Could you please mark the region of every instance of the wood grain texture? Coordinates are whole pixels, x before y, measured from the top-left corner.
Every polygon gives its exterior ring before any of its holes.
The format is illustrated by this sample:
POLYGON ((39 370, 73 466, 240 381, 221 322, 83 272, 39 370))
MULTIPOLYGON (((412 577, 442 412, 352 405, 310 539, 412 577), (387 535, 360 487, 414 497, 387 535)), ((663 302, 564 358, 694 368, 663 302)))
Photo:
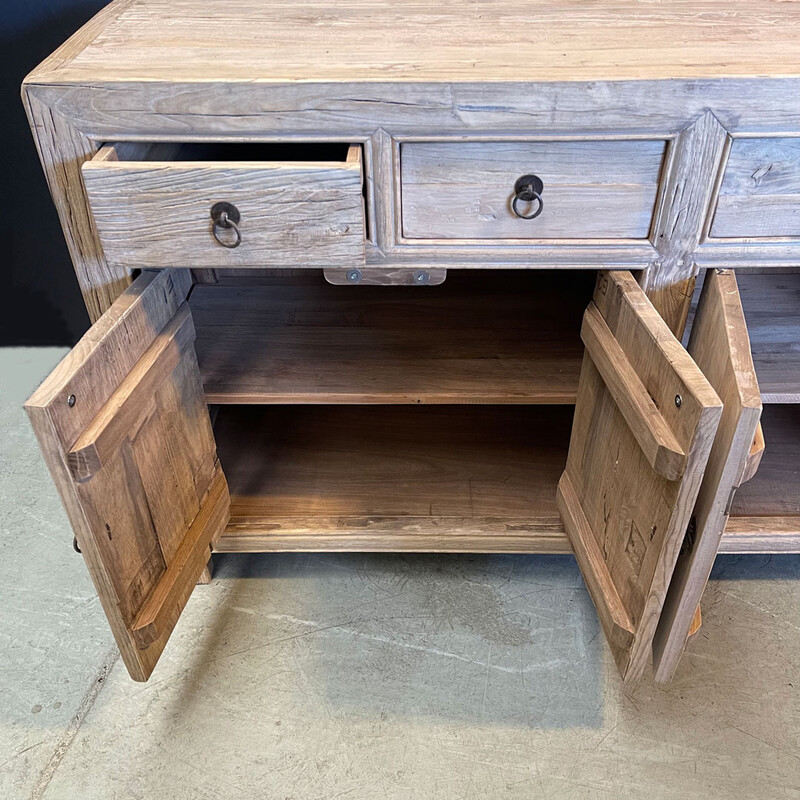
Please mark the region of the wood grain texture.
POLYGON ((425 551, 534 551, 556 536, 562 553, 566 548, 555 502, 556 482, 564 464, 572 412, 570 407, 542 406, 502 407, 477 405, 450 407, 376 406, 347 406, 223 406, 215 426, 219 454, 231 487, 231 522, 217 549, 406 549, 425 551))
POLYGON ((401 145, 402 231, 409 239, 584 239, 647 238, 650 229, 661 166, 666 148, 664 140, 648 141, 603 140, 599 141, 504 142, 408 142, 401 145), (533 172, 543 180, 543 212, 531 221, 514 216, 511 206, 516 178, 533 172))
POLYGON ((334 285, 371 285, 390 286, 394 285, 413 286, 426 286, 439 285, 445 281, 448 270, 439 268, 426 269, 400 268, 387 269, 371 268, 362 270, 355 280, 351 275, 352 271, 348 269, 329 269, 323 270, 326 281, 334 285))
POLYGON ((90 424, 81 434, 67 455, 67 462, 71 473, 76 480, 86 480, 100 470, 108 458, 112 457, 131 430, 137 428, 141 418, 148 410, 149 400, 164 381, 178 365, 187 349, 194 343, 195 335, 188 304, 184 303, 112 394, 90 424))
POLYGON ((710 233, 712 237, 800 237, 800 137, 735 139, 732 143, 720 189, 710 233))
POLYGON ((453 271, 441 286, 331 286, 317 273, 313 282, 295 283, 293 278, 263 278, 258 286, 239 283, 195 287, 190 302, 198 334, 196 346, 207 400, 212 403, 574 403, 582 353, 579 331, 582 311, 592 292, 594 273, 453 271))
POLYGON ((115 4, 99 32, 81 35, 59 58, 46 61, 38 75, 49 80, 164 80, 187 79, 347 81, 355 74, 366 80, 567 80, 707 78, 751 75, 796 76, 800 71, 800 24, 793 4, 759 0, 717 0, 640 3, 603 0, 588 7, 582 2, 496 3, 480 0, 467 13, 453 0, 432 7, 414 0, 371 2, 312 2, 299 7, 288 0, 270 2, 209 0, 201 7, 189 0, 142 0, 115 4), (536 48, 529 47, 529 31, 537 30, 536 48))
POLYGON ((193 586, 205 567, 210 544, 227 521, 228 501, 223 497, 201 559, 188 565, 180 591, 173 591, 159 618, 157 630, 145 643, 134 634, 134 622, 141 609, 158 589, 169 570, 197 516, 213 511, 205 508, 206 492, 214 477, 223 484, 193 348, 185 346, 179 359, 171 359, 167 369, 139 367, 141 362, 152 363, 148 355, 170 352, 161 341, 174 342, 176 330, 188 330, 172 322, 191 285, 188 272, 143 273, 109 309, 25 404, 49 469, 53 475, 126 666, 134 680, 148 679, 193 586), (79 471, 82 480, 75 480, 68 467, 68 454, 87 429, 100 432, 92 441, 102 442, 97 470, 79 471), (144 396, 137 382, 128 380, 129 375, 143 375, 144 396), (160 383, 147 380, 147 375, 160 375, 160 383), (112 417, 121 414, 121 427, 112 417))
POLYGON ((658 252, 658 259, 649 270, 640 276, 640 282, 651 301, 677 337, 681 337, 690 305, 694 282, 698 270, 694 256, 702 237, 712 196, 715 177, 718 173, 727 138, 727 131, 711 111, 707 111, 681 132, 671 144, 662 180, 661 199, 654 219, 652 241, 658 252))
POLYGON ((23 99, 49 189, 58 214, 79 285, 91 322, 96 322, 130 283, 130 274, 125 268, 107 263, 98 240, 81 179, 81 165, 96 153, 97 145, 91 141, 63 114, 39 101, 36 95, 24 89, 23 99))
POLYGON ((764 403, 800 403, 800 271, 790 273, 782 272, 778 274, 738 274, 742 299, 756 371, 764 403))
POLYGON ((706 273, 698 309, 693 322, 688 348, 690 354, 723 402, 723 411, 694 508, 694 535, 690 546, 684 547, 677 561, 653 642, 654 675, 657 682, 668 682, 673 676, 685 648, 692 623, 715 559, 727 520, 732 496, 742 482, 761 413, 761 399, 750 349, 746 324, 734 272, 711 271, 706 273))
POLYGON ((585 313, 581 333, 588 357, 592 360, 612 398, 651 466, 656 472, 669 480, 676 480, 682 475, 686 467, 687 458, 675 436, 639 378, 633 366, 620 346, 594 303, 591 303, 585 313))
MULTIPOLYGON (((721 401, 629 273, 600 273, 593 302, 687 457, 687 465, 680 480, 668 480, 653 470, 588 352, 583 360, 567 464, 559 489, 559 505, 567 532, 577 553, 600 553, 605 575, 586 575, 587 585, 609 639, 611 649, 624 680, 636 680, 644 668, 680 545, 683 539, 721 413, 721 401), (609 628, 606 622, 618 616, 612 613, 618 597, 633 625, 634 636, 626 643, 619 639, 617 627, 609 628), (613 593, 604 590, 611 582, 613 593)), ((591 569, 595 559, 584 558, 583 569, 591 569)))
POLYGON ((364 218, 360 159, 341 162, 176 161, 109 157, 108 149, 83 165, 82 173, 95 224, 107 261, 121 267, 186 267, 221 268, 263 267, 277 261, 286 266, 364 266, 364 218), (212 234, 210 211, 215 202, 231 202, 240 212, 241 245, 234 248, 220 246, 212 234))

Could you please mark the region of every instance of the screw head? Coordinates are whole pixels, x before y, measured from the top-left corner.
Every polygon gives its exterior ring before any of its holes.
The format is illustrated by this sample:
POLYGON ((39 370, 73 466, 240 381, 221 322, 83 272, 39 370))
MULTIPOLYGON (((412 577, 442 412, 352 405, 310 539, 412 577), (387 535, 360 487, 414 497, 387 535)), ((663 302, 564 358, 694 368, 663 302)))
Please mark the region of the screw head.
POLYGON ((428 272, 424 270, 418 270, 414 275, 414 280, 415 284, 424 285, 428 284, 430 277, 428 272))
POLYGON ((680 408, 682 404, 682 398, 678 393, 675 397, 675 403, 676 407, 680 408))
POLYGON ((357 283, 361 281, 362 275, 361 271, 358 269, 352 269, 347 272, 346 277, 347 281, 353 283, 357 283))
POLYGON ((67 399, 67 403, 70 408, 74 407, 76 403, 76 398, 74 394, 70 394, 67 399))

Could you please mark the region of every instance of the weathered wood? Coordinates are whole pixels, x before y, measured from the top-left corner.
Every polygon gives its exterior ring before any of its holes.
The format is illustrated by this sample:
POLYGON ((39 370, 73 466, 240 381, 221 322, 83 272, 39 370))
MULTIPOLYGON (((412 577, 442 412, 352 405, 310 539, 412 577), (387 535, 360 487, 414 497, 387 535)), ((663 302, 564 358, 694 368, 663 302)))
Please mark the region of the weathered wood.
POLYGON ((351 269, 335 269, 329 268, 324 270, 324 278, 333 285, 377 285, 388 286, 392 285, 419 286, 431 286, 443 283, 447 275, 447 269, 429 269, 397 268, 390 269, 372 268, 361 270, 354 276, 351 269))
POLYGON ((710 231, 711 237, 800 237, 800 137, 775 138, 735 139, 732 143, 724 174, 710 231))
POLYGON ((800 403, 800 270, 792 273, 762 274, 737 273, 755 367, 764 403, 800 403))
POLYGON ((595 553, 593 558, 583 557, 582 569, 604 573, 585 576, 617 664, 625 681, 639 677, 645 666, 673 568, 694 503, 722 409, 719 398, 629 273, 600 273, 593 301, 688 460, 680 480, 667 480, 653 469, 588 352, 584 357, 566 468, 559 487, 559 505, 566 530, 577 553, 595 553), (623 641, 609 609, 617 606, 617 595, 632 624, 633 637, 623 641), (593 566, 600 558, 603 570, 593 566))
MULTIPOLYGON (((217 446, 231 489, 231 523, 227 532, 245 543, 249 531, 270 548, 291 547, 293 541, 311 549, 386 549, 395 534, 398 549, 492 551, 493 547, 524 552, 561 530, 555 499, 556 482, 564 466, 572 412, 569 406, 403 406, 224 406, 214 426, 217 446)), ((235 546, 228 540, 218 542, 217 549, 235 546)))
POLYGON ((759 423, 756 429, 756 432, 748 453, 743 474, 742 473, 741 484, 746 482, 754 477, 762 460, 765 449, 765 441, 761 424, 759 423))
MULTIPOLYGON (((163 159, 158 146, 136 145, 141 151, 134 160, 130 144, 112 156, 115 146, 107 146, 97 157, 83 165, 82 174, 98 234, 108 263, 127 268, 146 267, 260 268, 277 260, 286 266, 364 266, 364 218, 360 159, 337 162, 180 161, 163 159), (221 246, 212 233, 211 207, 221 201, 232 203, 240 213, 241 244, 235 247, 221 246)), ((223 231, 228 240, 233 242, 233 233, 223 231)))
POLYGON ((679 133, 670 148, 662 180, 661 199, 654 221, 652 240, 658 252, 658 260, 640 279, 641 285, 676 337, 681 337, 690 305, 697 268, 693 255, 700 243, 708 212, 714 183, 724 151, 727 135, 726 131, 712 111, 708 111, 679 133))
POLYGON ((195 333, 188 305, 184 303, 121 383, 85 430, 81 434, 67 454, 67 462, 71 473, 76 480, 86 480, 101 469, 107 458, 116 452, 124 439, 137 429, 149 408, 149 403, 156 390, 178 365, 187 349, 194 343, 195 333))
POLYGON ((227 496, 205 494, 214 477, 225 486, 219 466, 193 348, 185 345, 178 359, 170 357, 176 333, 192 330, 178 310, 190 287, 189 272, 166 271, 141 275, 107 311, 27 402, 26 408, 61 497, 128 671, 135 680, 146 680, 154 668, 189 593, 174 590, 159 616, 158 626, 145 643, 134 632, 134 620, 167 573, 184 572, 174 562, 197 516, 214 515, 200 563, 189 579, 193 585, 205 565, 210 542, 221 533, 228 516, 227 496), (90 470, 76 469, 82 480, 75 480, 68 467, 69 455, 77 443, 94 444, 97 457, 90 470), (143 396, 131 375, 139 376, 148 393, 143 396), (169 361, 165 369, 155 363, 159 357, 169 361), (94 432, 83 442, 86 430, 94 432))
POLYGON ((207 400, 212 403, 389 403, 574 403, 583 349, 579 335, 581 315, 592 290, 593 274, 526 271, 477 274, 457 271, 443 285, 418 288, 395 286, 330 286, 318 275, 301 285, 263 278, 258 285, 195 286, 190 302, 198 334, 196 346, 207 400))
POLYGON ((722 538, 733 494, 742 481, 761 412, 761 400, 750 350, 746 324, 733 272, 709 271, 706 276, 688 347, 689 352, 723 402, 723 411, 694 508, 693 538, 678 558, 653 642, 654 673, 656 681, 665 682, 671 680, 687 642, 694 616, 704 590, 722 538))
POLYGON ((666 148, 664 141, 599 140, 593 141, 408 143, 401 146, 402 234, 410 239, 584 239, 647 238, 650 229, 661 166, 666 148), (531 221, 513 215, 511 206, 516 178, 533 173, 544 181, 542 213, 531 221))
POLYGON ((41 162, 62 227, 79 285, 91 322, 96 322, 130 283, 130 274, 126 268, 107 264, 95 231, 94 222, 88 206, 80 171, 81 164, 96 154, 97 146, 78 130, 66 116, 44 104, 31 92, 23 92, 23 98, 41 162))
POLYGON ((651 466, 656 472, 669 480, 676 480, 684 473, 687 459, 686 455, 638 376, 630 361, 620 346, 594 303, 592 302, 585 313, 580 335, 586 347, 586 353, 600 374, 606 387, 651 466))
POLYGON ((298 82, 366 80, 475 80, 476 76, 487 81, 574 81, 720 78, 743 75, 786 76, 800 73, 800 24, 792 4, 744 0, 690 2, 681 0, 654 6, 604 0, 588 8, 548 0, 533 7, 518 0, 499 7, 486 0, 476 3, 467 15, 457 0, 446 0, 434 9, 413 0, 385 0, 368 4, 309 2, 300 9, 289 0, 266 3, 244 0, 233 6, 223 0, 210 0, 201 8, 190 0, 115 3, 115 13, 106 15, 101 36, 81 36, 59 59, 46 62, 39 73, 42 79, 79 81, 253 79, 274 83, 290 77, 298 82), (537 30, 536 47, 530 47, 529 31, 537 30), (197 53, 214 55, 198 60, 197 53))
POLYGON ((174 624, 173 620, 182 610, 192 590, 207 569, 209 547, 220 534, 229 517, 229 501, 227 485, 221 469, 217 466, 206 495, 201 501, 199 509, 183 539, 156 585, 138 612, 132 626, 133 636, 140 649, 145 649, 155 642, 169 635, 174 624))

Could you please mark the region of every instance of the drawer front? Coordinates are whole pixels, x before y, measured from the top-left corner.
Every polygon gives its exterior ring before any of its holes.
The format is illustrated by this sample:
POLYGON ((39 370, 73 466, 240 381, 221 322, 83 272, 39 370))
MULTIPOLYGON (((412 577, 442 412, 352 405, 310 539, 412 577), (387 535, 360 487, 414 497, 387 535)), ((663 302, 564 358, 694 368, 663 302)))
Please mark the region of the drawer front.
MULTIPOLYGON (((401 145, 402 231, 406 239, 471 239, 488 240, 583 239, 643 239, 649 235, 666 141, 603 140, 599 141, 501 142, 412 142, 401 145), (518 218, 512 208, 516 179, 532 173, 542 179, 542 212, 533 219, 518 218)), ((517 205, 522 214, 536 211, 535 203, 517 205)))
POLYGON ((364 217, 360 146, 351 146, 342 161, 170 160, 172 145, 126 144, 104 146, 93 160, 83 164, 83 178, 98 234, 108 263, 127 268, 197 267, 202 268, 262 268, 266 266, 357 266, 364 263, 364 217), (218 203, 232 204, 239 216, 238 235, 226 217, 215 224, 211 209, 218 203))
POLYGON ((765 237, 800 237, 800 138, 737 139, 733 141, 725 169, 710 233, 712 237, 722 238, 765 237))

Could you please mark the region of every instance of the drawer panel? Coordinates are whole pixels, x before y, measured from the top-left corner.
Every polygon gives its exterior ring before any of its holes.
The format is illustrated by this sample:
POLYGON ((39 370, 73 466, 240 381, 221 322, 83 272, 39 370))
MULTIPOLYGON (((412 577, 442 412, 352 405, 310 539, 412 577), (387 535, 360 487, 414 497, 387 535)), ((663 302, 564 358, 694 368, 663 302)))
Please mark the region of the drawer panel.
MULTIPOLYGON (((662 140, 602 140, 594 141, 498 142, 412 142, 401 145, 402 230, 407 239, 471 239, 488 240, 579 239, 642 239, 648 236, 654 211, 658 184, 667 143, 662 140), (543 211, 534 219, 520 219, 512 210, 515 181, 525 174, 539 175, 543 183, 543 211)), ((521 204, 523 214, 532 207, 521 204)))
POLYGON ((194 145, 122 143, 104 146, 92 160, 83 164, 83 177, 96 227, 108 263, 127 268, 170 267, 221 268, 247 268, 309 266, 357 266, 364 263, 364 208, 362 192, 361 146, 333 145, 286 146, 250 145, 194 145), (218 203, 232 204, 238 212, 239 245, 229 217, 214 225, 211 209, 218 203))
POLYGON ((735 139, 732 143, 720 190, 710 235, 720 238, 767 237, 800 237, 800 138, 735 139))

